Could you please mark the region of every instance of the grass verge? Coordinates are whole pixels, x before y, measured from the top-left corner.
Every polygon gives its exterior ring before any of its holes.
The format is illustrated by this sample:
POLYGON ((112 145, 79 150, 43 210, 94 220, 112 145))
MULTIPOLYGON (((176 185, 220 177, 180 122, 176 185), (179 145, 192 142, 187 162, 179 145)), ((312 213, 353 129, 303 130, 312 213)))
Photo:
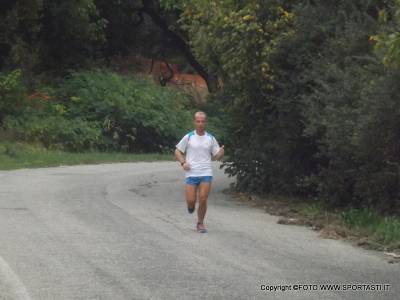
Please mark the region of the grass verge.
POLYGON ((173 155, 153 153, 139 154, 112 152, 94 152, 73 153, 57 150, 49 150, 41 146, 18 142, 4 141, 0 141, 0 170, 7 170, 25 168, 50 167, 54 166, 65 165, 90 164, 120 162, 156 161, 165 161, 174 160, 173 155))
POLYGON ((307 226, 314 230, 319 231, 321 237, 325 238, 349 240, 355 244, 364 248, 385 251, 391 263, 395 262, 400 263, 400 217, 396 216, 383 216, 372 210, 368 209, 329 209, 319 202, 309 202, 298 199, 292 199, 276 196, 263 196, 263 197, 230 191, 227 191, 232 197, 255 206, 263 207, 268 214, 279 216, 278 223, 288 225, 302 225, 307 226))

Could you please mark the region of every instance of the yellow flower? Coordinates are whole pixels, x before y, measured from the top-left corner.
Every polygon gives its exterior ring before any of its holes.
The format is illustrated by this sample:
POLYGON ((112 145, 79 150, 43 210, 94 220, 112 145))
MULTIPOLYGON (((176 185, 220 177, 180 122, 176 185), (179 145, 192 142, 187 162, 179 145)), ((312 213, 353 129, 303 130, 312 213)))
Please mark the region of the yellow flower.
POLYGON ((375 35, 371 35, 373 36, 369 36, 369 41, 373 42, 377 42, 378 41, 378 37, 375 35))
POLYGON ((254 16, 248 15, 244 16, 242 19, 245 21, 254 20, 254 16))

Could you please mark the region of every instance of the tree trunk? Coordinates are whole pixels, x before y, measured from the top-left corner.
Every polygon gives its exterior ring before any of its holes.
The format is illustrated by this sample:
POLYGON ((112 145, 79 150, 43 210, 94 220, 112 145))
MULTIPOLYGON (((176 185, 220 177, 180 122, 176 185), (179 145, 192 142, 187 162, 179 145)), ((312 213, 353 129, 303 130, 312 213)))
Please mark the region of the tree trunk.
POLYGON ((217 76, 213 74, 208 73, 206 69, 199 63, 193 55, 189 47, 184 39, 179 35, 170 29, 168 23, 159 14, 154 7, 153 1, 143 0, 143 6, 141 11, 147 14, 152 20, 164 33, 182 53, 191 66, 195 69, 198 74, 203 77, 207 84, 209 92, 213 92, 218 89, 218 85, 217 76))

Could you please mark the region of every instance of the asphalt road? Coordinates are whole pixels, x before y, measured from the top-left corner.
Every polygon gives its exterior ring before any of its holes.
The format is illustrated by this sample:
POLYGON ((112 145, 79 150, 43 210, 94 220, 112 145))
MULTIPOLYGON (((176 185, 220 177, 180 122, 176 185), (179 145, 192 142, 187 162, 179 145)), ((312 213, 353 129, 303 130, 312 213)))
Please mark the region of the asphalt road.
POLYGON ((206 221, 209 231, 206 235, 195 232, 195 216, 187 213, 183 195, 183 174, 175 162, 155 162, 151 163, 127 163, 0 171, 0 299, 240 299, 400 299, 400 264, 389 264, 380 253, 361 249, 344 242, 319 238, 317 233, 304 227, 276 224, 277 217, 271 216, 259 209, 239 202, 222 193, 230 181, 215 164, 215 176, 206 221), (390 284, 389 291, 323 291, 313 285, 309 291, 262 291, 261 285, 291 286, 295 284, 320 284, 324 283, 349 284, 390 284))

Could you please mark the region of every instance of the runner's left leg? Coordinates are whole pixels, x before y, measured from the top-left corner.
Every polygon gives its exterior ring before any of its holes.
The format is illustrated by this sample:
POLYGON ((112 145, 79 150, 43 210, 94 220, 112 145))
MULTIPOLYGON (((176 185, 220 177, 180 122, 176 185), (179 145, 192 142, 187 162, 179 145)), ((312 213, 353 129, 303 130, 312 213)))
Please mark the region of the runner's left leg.
POLYGON ((199 198, 198 217, 198 223, 200 223, 202 224, 204 220, 207 208, 207 201, 208 197, 211 187, 211 183, 209 182, 201 182, 199 186, 199 198))

